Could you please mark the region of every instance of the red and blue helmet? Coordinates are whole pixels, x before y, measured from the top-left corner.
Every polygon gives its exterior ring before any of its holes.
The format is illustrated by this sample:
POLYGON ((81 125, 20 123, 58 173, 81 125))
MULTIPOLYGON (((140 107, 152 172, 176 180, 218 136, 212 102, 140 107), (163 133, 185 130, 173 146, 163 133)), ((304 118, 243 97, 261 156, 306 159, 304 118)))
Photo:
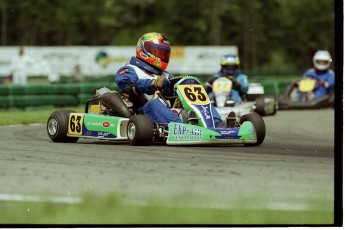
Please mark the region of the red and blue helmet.
POLYGON ((159 69, 163 71, 166 69, 169 62, 171 50, 170 43, 165 35, 155 32, 151 32, 145 34, 138 40, 136 48, 136 57, 159 69))

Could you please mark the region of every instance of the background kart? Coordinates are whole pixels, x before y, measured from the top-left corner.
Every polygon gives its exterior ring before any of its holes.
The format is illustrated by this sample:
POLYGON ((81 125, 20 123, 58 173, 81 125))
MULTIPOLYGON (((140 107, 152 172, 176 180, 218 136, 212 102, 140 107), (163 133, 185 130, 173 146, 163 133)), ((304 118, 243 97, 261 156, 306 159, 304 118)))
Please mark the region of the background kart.
POLYGON ((232 88, 232 81, 225 77, 220 77, 213 82, 212 89, 215 98, 212 102, 216 107, 217 111, 219 112, 222 117, 226 117, 230 111, 234 111, 238 116, 242 116, 242 115, 255 112, 262 116, 275 115, 278 109, 278 104, 275 98, 267 97, 264 96, 264 89, 262 85, 258 83, 250 83, 249 86, 248 93, 242 96, 243 101, 239 105, 235 105, 234 101, 230 97, 230 92, 232 88))
POLYGON ((332 92, 328 95, 326 95, 317 99, 313 99, 313 91, 317 84, 315 80, 310 78, 305 78, 299 82, 298 88, 296 89, 295 85, 292 84, 286 87, 284 94, 279 96, 278 103, 279 109, 285 110, 292 109, 317 109, 330 107, 334 107, 334 92, 332 92), (295 101, 291 99, 295 97, 297 90, 302 93, 302 101, 295 101))
MULTIPOLYGON (((152 121, 147 116, 133 113, 132 104, 125 98, 118 93, 103 89, 96 91, 96 96, 86 101, 84 114, 69 110, 61 110, 53 112, 48 118, 47 127, 47 132, 52 141, 57 142, 75 142, 80 138, 93 138, 105 140, 127 140, 133 145, 149 145, 155 142, 161 142, 171 145, 225 144, 243 144, 249 146, 256 146, 261 144, 264 140, 266 131, 264 122, 261 116, 256 113, 246 114, 240 117, 234 117, 226 119, 227 127, 216 127, 213 120, 210 101, 204 88, 198 80, 191 76, 186 76, 173 85, 178 96, 174 98, 174 102, 172 108, 181 118, 183 123, 170 122, 167 129, 152 121)), ((166 103, 166 99, 162 97, 160 92, 156 92, 154 98, 166 103)))

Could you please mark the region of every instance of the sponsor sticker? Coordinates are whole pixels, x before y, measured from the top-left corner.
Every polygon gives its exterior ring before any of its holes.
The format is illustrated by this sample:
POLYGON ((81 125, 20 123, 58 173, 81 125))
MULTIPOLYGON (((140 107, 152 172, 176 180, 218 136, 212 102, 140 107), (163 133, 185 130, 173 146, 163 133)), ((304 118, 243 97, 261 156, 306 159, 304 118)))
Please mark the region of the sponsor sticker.
POLYGON ((98 132, 97 135, 99 137, 109 137, 107 136, 111 134, 107 132, 98 132))
POLYGON ((201 140, 202 138, 202 130, 197 128, 187 128, 186 126, 178 124, 174 124, 173 131, 173 137, 174 139, 183 140, 201 140))
POLYGON ((102 125, 102 126, 106 128, 110 127, 110 123, 106 121, 107 122, 103 122, 102 125))

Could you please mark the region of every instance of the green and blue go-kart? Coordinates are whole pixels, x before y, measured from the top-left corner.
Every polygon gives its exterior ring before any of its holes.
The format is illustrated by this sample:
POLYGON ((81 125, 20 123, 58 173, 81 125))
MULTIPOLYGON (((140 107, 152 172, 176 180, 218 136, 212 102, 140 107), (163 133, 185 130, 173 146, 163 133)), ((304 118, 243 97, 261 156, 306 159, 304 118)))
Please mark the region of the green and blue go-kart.
POLYGON ((172 100, 172 103, 156 92, 155 98, 167 104, 175 104, 169 108, 179 115, 183 123, 170 122, 167 129, 150 120, 147 116, 134 113, 130 102, 120 94, 112 91, 101 93, 86 101, 85 112, 81 113, 69 110, 59 110, 54 112, 49 116, 47 124, 47 131, 48 135, 53 142, 75 142, 80 138, 90 138, 115 141, 126 140, 133 145, 149 145, 156 142, 162 142, 168 145, 199 145, 206 144, 210 145, 227 144, 243 144, 247 146, 258 146, 264 141, 266 130, 264 121, 261 116, 256 113, 246 114, 240 117, 232 117, 226 120, 227 127, 215 127, 211 110, 211 103, 204 88, 196 77, 186 76, 174 84, 174 89, 177 93, 177 97, 168 99, 172 100))

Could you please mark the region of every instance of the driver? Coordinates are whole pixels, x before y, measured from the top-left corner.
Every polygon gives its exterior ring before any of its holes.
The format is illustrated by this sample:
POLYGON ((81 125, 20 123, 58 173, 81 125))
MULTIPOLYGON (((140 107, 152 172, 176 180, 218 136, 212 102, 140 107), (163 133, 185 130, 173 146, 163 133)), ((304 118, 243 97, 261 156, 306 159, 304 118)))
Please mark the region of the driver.
MULTIPOLYGON (((126 64, 117 71, 115 77, 116 84, 117 84, 121 91, 129 95, 129 99, 132 101, 135 112, 141 114, 148 116, 153 121, 167 128, 169 122, 182 122, 180 118, 170 110, 167 106, 157 99, 151 99, 156 90, 162 90, 166 96, 172 96, 176 95, 172 89, 172 85, 169 79, 176 78, 182 78, 182 76, 176 77, 166 71, 169 62, 171 49, 170 44, 166 36, 160 33, 154 32, 144 34, 138 41, 136 48, 136 56, 131 58, 129 63, 126 64)), ((220 116, 212 105, 212 111, 215 124, 223 124, 220 116)))
MULTIPOLYGON (((313 91, 314 95, 314 99, 317 99, 328 94, 330 94, 334 87, 335 76, 334 71, 330 69, 330 66, 332 61, 330 53, 326 50, 318 50, 313 57, 313 68, 309 69, 303 74, 302 79, 311 78, 316 80, 316 85, 313 91)), ((297 92, 296 99, 297 101, 301 101, 303 95, 299 92, 297 92)), ((297 86, 298 83, 295 79, 293 82, 293 86, 297 86)))
POLYGON ((221 69, 209 79, 206 83, 206 92, 208 93, 210 100, 214 100, 214 95, 212 91, 212 85, 215 80, 220 77, 226 77, 233 81, 233 85, 232 89, 230 95, 235 104, 240 104, 242 101, 242 97, 247 93, 249 85, 248 79, 247 75, 243 74, 239 68, 240 60, 238 56, 233 54, 228 54, 222 56, 220 61, 221 69))

